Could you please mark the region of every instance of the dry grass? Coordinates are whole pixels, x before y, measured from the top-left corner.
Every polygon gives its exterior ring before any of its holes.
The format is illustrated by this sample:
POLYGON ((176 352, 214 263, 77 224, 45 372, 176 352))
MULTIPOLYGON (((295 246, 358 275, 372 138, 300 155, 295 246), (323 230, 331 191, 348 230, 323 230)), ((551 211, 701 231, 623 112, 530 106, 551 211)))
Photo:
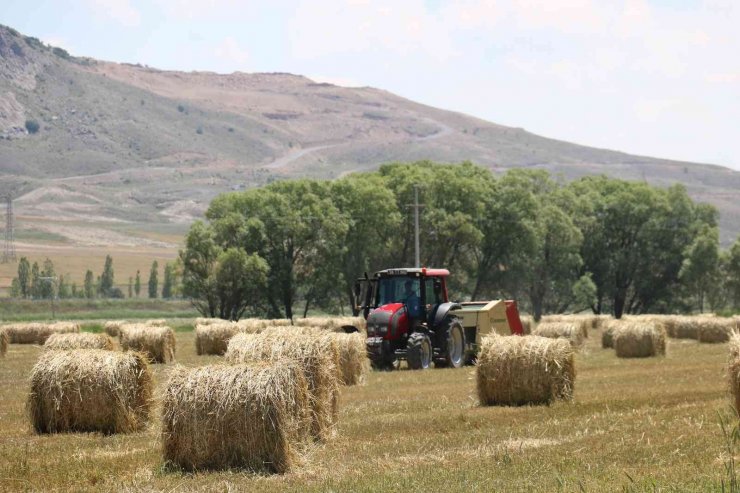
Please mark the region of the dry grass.
POLYGON ((61 334, 54 334, 49 337, 44 345, 44 350, 60 350, 83 349, 91 349, 114 350, 114 346, 113 342, 109 336, 104 334, 82 333, 65 333, 61 334))
POLYGON ((566 339, 575 347, 579 347, 583 345, 584 339, 584 330, 582 324, 576 324, 569 322, 541 322, 534 330, 533 335, 550 338, 561 338, 566 339))
POLYGON ((174 361, 176 350, 176 342, 174 334, 171 328, 159 326, 141 325, 124 325, 121 330, 120 346, 125 351, 138 351, 144 353, 148 358, 150 362, 157 363, 168 363, 174 361))
POLYGON ((36 344, 43 345, 52 334, 59 333, 78 333, 80 330, 79 324, 72 322, 65 322, 47 323, 32 322, 28 323, 14 323, 8 324, 2 327, 7 332, 11 344, 36 344))
MULTIPOLYGON (((730 401, 726 377, 720 379, 727 365, 728 346, 684 341, 674 344, 664 358, 618 359, 613 351, 599 351, 601 331, 594 333, 577 356, 577 383, 572 402, 556 401, 549 406, 500 407, 478 405, 474 368, 368 373, 366 385, 344 388, 336 438, 306 451, 306 462, 279 476, 223 471, 184 474, 163 469, 160 419, 139 433, 107 435, 85 433, 37 436, 30 432, 23 405, 28 393, 28 376, 40 353, 38 346, 11 345, 5 359, 0 362, 0 491, 54 491, 59 493, 113 491, 247 491, 255 493, 349 491, 414 491, 443 490, 451 492, 496 491, 721 491, 723 481, 727 490, 726 447, 718 422, 718 412, 727 413, 730 401)), ((221 357, 196 355, 193 332, 177 332, 178 362, 190 368, 217 363, 221 357)), ((152 365, 158 395, 163 396, 173 365, 152 365)), ((161 404, 157 403, 154 412, 159 417, 161 404)))
POLYGON ((571 399, 573 395, 575 376, 574 350, 567 340, 546 338, 535 336, 491 336, 484 338, 477 366, 477 385, 479 402, 484 405, 505 405, 548 404, 557 399, 571 399))
POLYGON ((39 433, 50 433, 84 431, 97 431, 105 433, 125 433, 139 430, 146 426, 151 408, 152 386, 152 376, 147 363, 143 356, 137 353, 120 353, 102 350, 73 350, 69 351, 50 351, 43 354, 30 372, 31 389, 27 405, 30 421, 35 431, 39 433))
POLYGON ((178 368, 174 371, 166 388, 163 406, 163 447, 165 460, 186 470, 236 468, 283 473, 291 469, 299 457, 299 449, 307 444, 309 424, 309 398, 308 385, 301 368, 295 364, 280 362, 271 364, 210 366, 193 369, 178 368))
POLYGON ((290 334, 283 331, 270 334, 238 334, 230 340, 225 359, 232 364, 260 362, 278 362, 282 360, 295 362, 304 370, 311 394, 312 432, 317 439, 327 439, 333 435, 333 428, 338 416, 338 371, 336 365, 339 358, 337 345, 329 339, 300 334, 290 334))
POLYGON ((666 352, 666 332, 663 325, 649 322, 639 322, 627 321, 614 332, 614 347, 617 357, 624 358, 637 358, 657 356, 664 356, 666 352))

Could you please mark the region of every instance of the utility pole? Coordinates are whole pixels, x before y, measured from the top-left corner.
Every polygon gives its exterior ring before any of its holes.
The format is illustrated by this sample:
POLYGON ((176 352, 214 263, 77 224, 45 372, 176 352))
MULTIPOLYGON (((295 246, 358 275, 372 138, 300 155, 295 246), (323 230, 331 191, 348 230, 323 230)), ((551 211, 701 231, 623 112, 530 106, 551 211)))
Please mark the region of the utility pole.
POLYGON ((420 234, 419 227, 419 212, 423 205, 419 204, 418 194, 418 190, 419 186, 415 184, 414 187, 414 204, 410 204, 406 206, 414 209, 415 245, 415 267, 421 267, 420 258, 420 243, 419 238, 420 234))
POLYGON ((4 249, 2 256, 1 263, 8 263, 16 261, 16 253, 14 239, 14 217, 12 205, 12 192, 9 192, 6 196, 6 210, 5 233, 4 249))

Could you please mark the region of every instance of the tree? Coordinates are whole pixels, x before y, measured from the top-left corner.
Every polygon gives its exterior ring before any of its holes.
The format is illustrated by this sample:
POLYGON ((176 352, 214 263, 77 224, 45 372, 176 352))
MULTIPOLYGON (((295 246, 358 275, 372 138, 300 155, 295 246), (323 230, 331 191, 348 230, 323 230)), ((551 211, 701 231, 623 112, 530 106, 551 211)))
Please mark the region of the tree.
POLYGON ((31 268, 28 260, 26 257, 22 257, 19 261, 18 268, 18 278, 19 296, 23 298, 28 298, 31 294, 31 268))
POLYGON ((309 180, 275 182, 261 189, 225 194, 217 197, 211 204, 206 214, 213 228, 215 244, 224 250, 233 246, 258 255, 266 261, 269 267, 267 288, 268 316, 293 318, 293 306, 299 293, 307 290, 313 272, 329 265, 337 265, 332 260, 347 230, 347 222, 330 200, 328 183, 309 180))
POLYGON ((591 278, 591 274, 584 274, 573 285, 572 290, 576 311, 580 311, 585 308, 594 310, 597 300, 597 287, 591 278))
POLYGON ((106 297, 111 297, 114 286, 114 278, 113 261, 111 255, 106 255, 103 271, 100 277, 99 288, 101 296, 106 297))
POLYGON ((141 288, 141 275, 139 270, 137 270, 136 273, 134 285, 134 292, 137 298, 140 296, 141 288))
POLYGON ((158 297, 158 263, 155 259, 152 264, 149 277, 148 284, 148 292, 149 298, 153 299, 158 297))
POLYGON ((94 298, 95 295, 94 276, 93 272, 91 270, 87 270, 85 275, 84 282, 84 294, 85 298, 90 299, 94 298))
POLYGON ((41 297, 42 290, 41 281, 39 280, 40 274, 40 268, 38 262, 34 262, 31 269, 31 294, 30 292, 32 298, 37 298, 41 297))
POLYGON ((740 237, 737 239, 728 251, 726 265, 725 267, 727 280, 726 283, 731 304, 736 309, 740 309, 740 237))
POLYGON ((60 299, 67 299, 71 297, 70 285, 67 280, 67 276, 60 274, 58 278, 57 294, 60 299))
POLYGON ((183 294, 188 297, 199 312, 205 316, 237 320, 248 310, 257 312, 263 309, 264 295, 269 267, 265 261, 256 254, 247 254, 242 248, 230 247, 224 250, 215 243, 213 230, 198 220, 191 228, 186 238, 185 249, 180 252, 179 257, 182 263, 183 281, 183 294))
POLYGON ((130 276, 128 279, 128 298, 132 298, 133 296, 133 290, 134 284, 133 277, 130 276))
POLYGON ((13 278, 11 282, 10 290, 10 294, 9 292, 11 298, 19 298, 22 296, 21 291, 20 285, 18 279, 19 278, 13 278))
POLYGON ((162 298, 168 299, 172 298, 173 294, 174 276, 174 266, 169 262, 165 264, 163 279, 162 294, 162 298))
POLYGON ((706 225, 687 250, 684 262, 679 275, 694 296, 700 312, 704 311, 705 298, 713 285, 717 284, 719 276, 719 234, 717 229, 706 225))

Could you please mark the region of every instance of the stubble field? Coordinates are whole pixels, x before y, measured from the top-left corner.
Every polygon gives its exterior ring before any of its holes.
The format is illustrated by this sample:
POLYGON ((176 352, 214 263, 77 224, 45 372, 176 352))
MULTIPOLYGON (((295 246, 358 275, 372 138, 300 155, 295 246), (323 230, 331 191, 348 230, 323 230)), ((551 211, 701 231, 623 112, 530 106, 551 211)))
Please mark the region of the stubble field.
MULTIPOLYGON (((733 425, 725 375, 727 344, 710 345, 670 340, 667 357, 619 361, 612 350, 600 349, 600 331, 592 331, 584 349, 577 356, 577 375, 574 401, 545 406, 511 408, 478 406, 473 368, 371 373, 365 385, 343 389, 336 438, 307 452, 303 465, 284 475, 257 475, 243 471, 209 472, 190 474, 174 472, 163 465, 160 448, 159 406, 149 430, 129 435, 71 434, 41 436, 33 434, 24 410, 30 371, 41 350, 38 346, 11 345, 6 357, 0 360, 0 491, 547 491, 721 491, 732 479, 726 468, 731 456, 719 424, 721 415, 733 425)), ((177 363, 190 367, 218 362, 220 357, 195 355, 193 332, 177 332, 177 363)), ((173 365, 154 365, 156 387, 160 394, 173 365)))

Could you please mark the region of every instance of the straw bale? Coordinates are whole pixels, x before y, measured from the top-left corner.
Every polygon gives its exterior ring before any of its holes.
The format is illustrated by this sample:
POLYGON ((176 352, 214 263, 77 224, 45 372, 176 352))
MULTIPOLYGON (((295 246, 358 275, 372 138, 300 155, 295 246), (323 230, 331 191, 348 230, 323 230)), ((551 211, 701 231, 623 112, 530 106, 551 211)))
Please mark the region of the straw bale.
POLYGON ((144 322, 144 325, 151 326, 165 327, 168 326, 167 321, 166 319, 149 319, 144 322))
POLYGON ((483 338, 476 371, 478 397, 482 405, 505 405, 548 404, 557 399, 570 400, 573 395, 575 377, 574 350, 567 340, 547 338, 536 336, 498 336, 494 335, 483 338))
POLYGON ((614 319, 603 323, 602 342, 602 348, 614 348, 614 336, 616 331, 626 323, 624 320, 614 319))
POLYGON ((78 333, 80 330, 79 324, 72 322, 66 322, 46 323, 33 322, 29 323, 14 323, 4 326, 12 344, 36 344, 43 345, 49 336, 55 333, 78 333))
POLYGON ((698 341, 701 343, 721 343, 728 342, 731 336, 738 328, 737 324, 732 318, 712 317, 703 317, 698 323, 698 341))
POLYGON ((174 333, 171 328, 166 327, 143 325, 124 325, 121 330, 121 337, 120 341, 121 347, 124 351, 139 351, 147 355, 150 361, 156 363, 168 363, 174 360, 176 349, 176 343, 174 333))
POLYGON ((361 317, 309 317, 305 318, 296 319, 295 325, 302 327, 316 327, 334 332, 344 333, 357 331, 362 332, 366 331, 366 321, 361 317))
POLYGON ((229 340, 241 330, 236 323, 222 321, 219 323, 215 323, 207 325, 195 325, 195 339, 196 353, 199 355, 224 355, 227 349, 229 340))
POLYGON ((524 335, 528 335, 532 333, 533 328, 535 324, 533 317, 525 315, 520 317, 522 323, 523 333, 524 335))
POLYGON ((740 334, 734 332, 730 338, 729 345, 728 378, 731 392, 734 398, 736 411, 740 414, 740 334))
POLYGON ((283 361, 279 364, 241 364, 230 366, 210 366, 192 369, 178 368, 174 371, 166 388, 163 405, 163 447, 165 460, 187 470, 236 468, 281 473, 289 471, 298 461, 300 449, 308 442, 309 404, 308 386, 302 369, 296 364, 283 361))
POLYGON ((230 340, 226 354, 226 360, 232 364, 255 362, 261 361, 274 362, 287 360, 297 362, 305 372, 311 398, 312 435, 318 439, 325 439, 333 435, 333 427, 338 416, 338 400, 339 380, 336 365, 339 358, 339 352, 336 343, 329 339, 300 334, 291 334, 286 331, 277 331, 267 334, 238 334, 230 340))
POLYGON ((681 339, 698 339, 699 326, 700 322, 700 317, 692 316, 674 316, 667 320, 667 330, 670 330, 670 337, 681 339))
POLYGON ((110 321, 106 321, 104 325, 104 330, 107 335, 111 337, 119 337, 120 331, 123 326, 128 324, 128 322, 124 320, 114 320, 110 321))
POLYGON ((614 334, 614 346, 617 357, 624 358, 648 357, 665 355, 666 349, 666 332, 663 325, 646 322, 625 322, 614 334))
POLYGON ((82 349, 93 349, 114 350, 114 345, 110 337, 104 334, 82 333, 57 333, 50 336, 46 341, 44 345, 44 350, 59 350, 82 349))
POLYGON ((43 353, 31 372, 31 390, 27 404, 28 414, 34 429, 38 433, 79 432, 127 433, 143 429, 149 420, 152 404, 153 383, 151 371, 144 356, 138 353, 124 353, 93 349, 87 350, 49 351, 43 353))
POLYGON ((10 339, 8 334, 6 330, 0 328, 0 357, 4 357, 6 355, 10 339))
POLYGON ((550 338, 561 338, 568 339, 573 346, 582 346, 584 337, 583 325, 578 325, 568 322, 541 322, 534 330, 533 335, 550 338))

